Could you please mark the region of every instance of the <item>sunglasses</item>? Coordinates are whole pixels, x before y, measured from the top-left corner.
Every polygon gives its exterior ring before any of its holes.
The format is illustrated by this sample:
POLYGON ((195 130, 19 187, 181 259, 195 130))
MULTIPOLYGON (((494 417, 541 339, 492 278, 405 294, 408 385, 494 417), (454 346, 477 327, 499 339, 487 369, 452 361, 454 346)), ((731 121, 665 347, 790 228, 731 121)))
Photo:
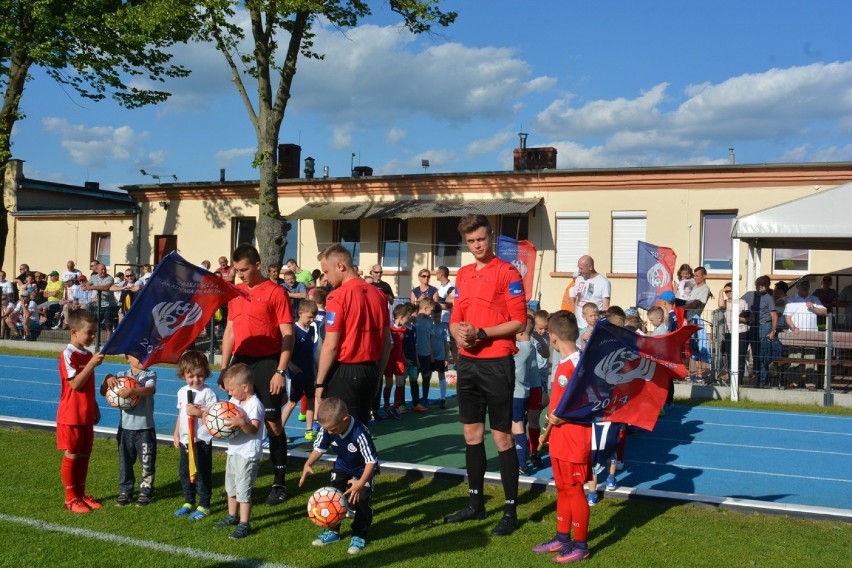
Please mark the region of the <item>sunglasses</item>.
POLYGON ((429 274, 420 274, 419 277, 422 278, 428 278, 429 276, 429 274))
POLYGON ((371 270, 371 273, 376 274, 381 274, 384 272, 382 271, 377 271, 373 270, 372 272, 371 270))

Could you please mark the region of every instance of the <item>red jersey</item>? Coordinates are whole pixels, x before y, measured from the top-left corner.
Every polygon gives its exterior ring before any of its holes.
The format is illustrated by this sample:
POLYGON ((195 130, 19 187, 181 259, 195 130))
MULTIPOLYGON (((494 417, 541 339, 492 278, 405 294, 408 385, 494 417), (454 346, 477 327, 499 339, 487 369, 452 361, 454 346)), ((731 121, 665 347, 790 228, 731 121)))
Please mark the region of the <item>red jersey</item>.
MULTIPOLYGON (((589 464, 591 459, 591 425, 568 422, 557 426, 552 427, 549 436, 549 452, 552 457, 578 464, 589 464)), ((571 379, 580 356, 579 352, 575 352, 559 362, 554 377, 549 411, 551 415, 556 409, 571 379)))
POLYGON ((95 377, 93 376, 86 382, 82 390, 74 390, 67 382, 76 377, 86 366, 93 356, 88 350, 76 348, 69 343, 62 353, 59 360, 59 370, 61 382, 61 389, 56 420, 57 424, 94 426, 96 416, 95 377))
POLYGON ((396 327, 393 323, 390 328, 392 343, 387 365, 384 374, 387 375, 403 375, 405 372, 405 366, 403 348, 403 340, 406 330, 405 326, 396 327))
POLYGON ((389 324, 388 298, 376 287, 358 278, 352 278, 328 294, 326 304, 326 332, 339 332, 339 341, 338 362, 343 363, 376 363, 381 358, 384 342, 384 330, 389 324))
MULTIPOLYGON (((509 321, 516 321, 526 326, 526 303, 522 277, 512 264, 495 257, 477 271, 476 263, 460 268, 457 274, 455 297, 450 323, 469 322, 478 328, 490 327, 509 321)), ((471 349, 461 348, 461 354, 475 358, 494 358, 514 355, 517 351, 514 337, 504 337, 484 340, 471 349)))
POLYGON ((265 357, 280 355, 282 338, 280 324, 293 324, 289 297, 284 289, 265 278, 263 282, 251 288, 245 283, 241 283, 236 286, 249 293, 250 298, 237 297, 228 302, 228 321, 232 322, 234 337, 233 354, 251 357, 265 357))

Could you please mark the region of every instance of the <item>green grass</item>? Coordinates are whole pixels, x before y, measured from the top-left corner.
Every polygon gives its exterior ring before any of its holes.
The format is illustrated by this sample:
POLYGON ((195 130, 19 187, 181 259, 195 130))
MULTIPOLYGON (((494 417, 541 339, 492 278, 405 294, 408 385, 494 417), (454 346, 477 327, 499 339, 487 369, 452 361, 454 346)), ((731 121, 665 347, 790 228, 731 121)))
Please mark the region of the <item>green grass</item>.
MULTIPOLYGON (((74 515, 63 510, 59 468, 61 458, 52 432, 0 428, 3 472, 0 484, 0 514, 180 547, 304 568, 356 566, 387 567, 496 568, 552 566, 548 555, 536 556, 528 548, 549 538, 555 530, 555 494, 523 491, 519 499, 520 528, 513 536, 494 540, 488 533, 499 517, 499 490, 490 487, 486 490, 490 515, 486 521, 456 525, 443 525, 442 516, 466 504, 466 486, 450 481, 379 475, 374 500, 375 517, 367 549, 356 558, 346 554, 346 542, 318 549, 309 544, 319 531, 306 517, 305 506, 309 493, 328 482, 327 469, 314 474, 303 489, 296 488, 299 464, 292 463, 288 481, 291 497, 284 505, 273 508, 256 506, 252 519, 254 534, 242 541, 233 541, 212 525, 225 514, 224 499, 214 498, 212 517, 197 524, 171 516, 182 500, 177 473, 178 453, 171 446, 159 446, 155 500, 146 508, 112 506, 116 495, 117 461, 114 439, 96 439, 89 477, 89 492, 104 501, 105 508, 87 515, 74 515)), ((584 566, 628 567, 633 566, 839 566, 852 557, 852 524, 740 513, 699 506, 657 501, 605 499, 592 510, 590 540, 593 556, 584 566)), ((169 567, 223 566, 220 562, 47 531, 1 519, 5 545, 0 550, 0 566, 138 566, 169 567)), ((270 485, 269 462, 263 462, 254 500, 263 500, 270 485)), ((214 463, 216 494, 221 487, 225 456, 217 453, 214 463)), ((348 537, 348 521, 342 531, 348 537)))

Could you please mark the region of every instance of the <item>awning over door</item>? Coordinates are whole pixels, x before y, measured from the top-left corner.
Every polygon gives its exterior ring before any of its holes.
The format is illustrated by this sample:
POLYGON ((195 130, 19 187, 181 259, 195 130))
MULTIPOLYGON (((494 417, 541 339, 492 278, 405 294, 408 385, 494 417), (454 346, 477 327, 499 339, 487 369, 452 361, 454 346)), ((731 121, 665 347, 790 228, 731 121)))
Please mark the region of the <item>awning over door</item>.
POLYGON ((445 216, 456 217, 468 214, 502 215, 527 213, 542 201, 540 197, 533 198, 459 199, 436 200, 418 199, 399 199, 392 201, 361 201, 345 202, 341 201, 308 203, 289 215, 291 219, 316 219, 321 220, 395 218, 405 219, 441 217, 445 216))

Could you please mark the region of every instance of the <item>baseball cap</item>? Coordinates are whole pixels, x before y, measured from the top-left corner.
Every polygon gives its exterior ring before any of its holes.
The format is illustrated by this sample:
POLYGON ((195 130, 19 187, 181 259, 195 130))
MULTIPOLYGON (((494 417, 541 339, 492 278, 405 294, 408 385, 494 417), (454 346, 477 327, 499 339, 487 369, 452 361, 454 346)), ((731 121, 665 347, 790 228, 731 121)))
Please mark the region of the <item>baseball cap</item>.
POLYGON ((59 274, 58 272, 54 270, 49 273, 49 276, 59 276, 59 274))
POLYGON ((674 302, 675 298, 675 296, 673 292, 669 290, 667 290, 657 296, 656 295, 656 299, 660 299, 669 302, 674 302))

